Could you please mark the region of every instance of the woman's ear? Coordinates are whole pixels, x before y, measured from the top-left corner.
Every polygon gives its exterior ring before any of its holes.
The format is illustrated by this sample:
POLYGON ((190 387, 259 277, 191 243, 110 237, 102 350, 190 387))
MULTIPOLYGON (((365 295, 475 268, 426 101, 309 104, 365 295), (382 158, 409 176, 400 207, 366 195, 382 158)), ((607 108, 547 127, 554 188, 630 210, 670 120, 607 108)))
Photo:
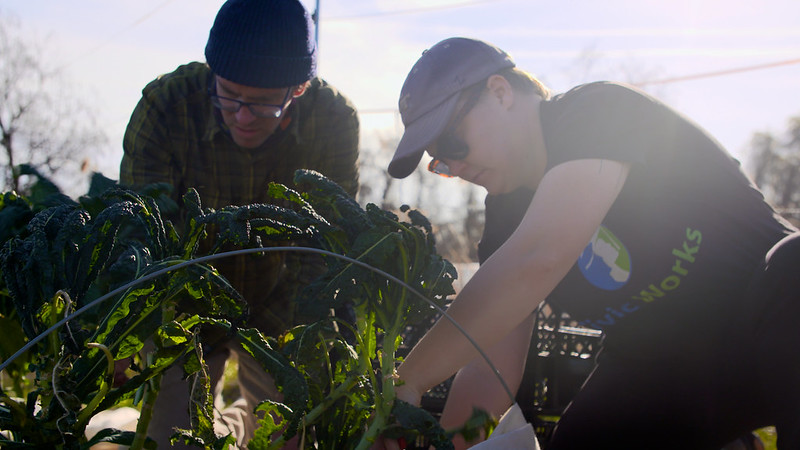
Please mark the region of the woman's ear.
POLYGON ((510 84, 506 78, 499 74, 495 74, 488 77, 487 82, 487 88, 493 98, 497 98, 500 102, 501 105, 508 108, 514 104, 514 92, 510 84))

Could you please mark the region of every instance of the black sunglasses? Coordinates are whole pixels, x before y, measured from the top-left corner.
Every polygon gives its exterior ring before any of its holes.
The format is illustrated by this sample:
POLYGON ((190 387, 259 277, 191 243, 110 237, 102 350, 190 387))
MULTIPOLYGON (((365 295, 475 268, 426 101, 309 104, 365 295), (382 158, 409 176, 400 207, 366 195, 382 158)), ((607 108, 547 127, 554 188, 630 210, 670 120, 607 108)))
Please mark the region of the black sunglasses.
POLYGON ((448 177, 452 177, 449 167, 439 159, 462 160, 469 154, 469 146, 455 135, 455 131, 463 120, 466 115, 471 111, 478 102, 485 88, 484 84, 479 84, 466 93, 467 98, 462 107, 455 116, 447 130, 441 134, 436 141, 435 150, 432 154, 433 158, 428 166, 428 170, 438 175, 448 177))

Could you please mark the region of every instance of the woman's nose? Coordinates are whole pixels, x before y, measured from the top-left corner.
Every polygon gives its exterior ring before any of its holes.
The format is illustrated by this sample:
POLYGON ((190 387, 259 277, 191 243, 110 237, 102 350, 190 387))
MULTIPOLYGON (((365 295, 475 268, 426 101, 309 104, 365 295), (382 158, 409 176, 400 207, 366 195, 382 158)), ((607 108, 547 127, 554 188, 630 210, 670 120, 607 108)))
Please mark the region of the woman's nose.
POLYGON ((467 166, 467 164, 462 160, 454 160, 446 159, 442 161, 444 161, 447 166, 449 170, 450 175, 455 177, 459 177, 460 175, 467 166))

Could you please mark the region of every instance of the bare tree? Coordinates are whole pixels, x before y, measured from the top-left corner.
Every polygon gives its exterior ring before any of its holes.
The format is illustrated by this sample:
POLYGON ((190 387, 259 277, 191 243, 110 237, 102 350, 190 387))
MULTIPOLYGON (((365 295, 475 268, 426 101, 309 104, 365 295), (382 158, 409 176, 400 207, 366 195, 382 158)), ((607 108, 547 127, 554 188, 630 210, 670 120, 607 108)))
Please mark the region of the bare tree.
POLYGON ((753 137, 751 153, 754 182, 765 192, 765 196, 785 215, 796 219, 800 218, 800 177, 800 116, 790 118, 787 132, 782 136, 776 136, 771 133, 765 132, 756 133, 753 137))
POLYGON ((647 65, 633 56, 627 57, 621 59, 609 57, 602 51, 592 46, 584 49, 575 59, 568 62, 566 66, 562 69, 561 74, 568 82, 568 87, 584 83, 603 80, 623 82, 638 87, 652 95, 664 99, 668 97, 668 90, 666 85, 652 82, 666 77, 667 73, 663 67, 652 65, 647 65))
POLYGON ((91 164, 90 155, 96 155, 105 148, 108 138, 97 125, 92 111, 58 70, 48 67, 46 62, 51 60, 34 37, 25 34, 17 18, 0 12, 0 148, 2 152, 0 156, 0 180, 3 190, 25 191, 25 180, 20 177, 17 167, 22 163, 31 165, 44 175, 52 178, 56 183, 74 187, 87 177, 81 173, 91 164))
POLYGON ((752 150, 751 148, 753 162, 752 175, 754 182, 763 189, 768 188, 771 183, 769 179, 772 168, 776 165, 778 157, 777 150, 778 143, 775 137, 770 133, 759 132, 754 134, 751 140, 752 150))
POLYGON ((486 192, 481 188, 457 179, 445 179, 418 169, 406 178, 398 180, 391 177, 386 169, 401 136, 396 132, 378 132, 361 148, 359 165, 361 184, 358 199, 360 204, 373 203, 385 210, 398 210, 403 203, 421 211, 432 223, 439 253, 452 262, 462 262, 477 261, 476 246, 483 229, 483 199, 486 192))

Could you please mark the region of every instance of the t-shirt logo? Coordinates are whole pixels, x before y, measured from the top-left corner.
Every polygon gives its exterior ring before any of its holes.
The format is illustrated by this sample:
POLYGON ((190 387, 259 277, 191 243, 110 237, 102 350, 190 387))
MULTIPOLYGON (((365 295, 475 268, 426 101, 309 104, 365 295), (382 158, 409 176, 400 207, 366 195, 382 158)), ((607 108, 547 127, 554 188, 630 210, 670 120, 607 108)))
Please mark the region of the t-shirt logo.
POLYGON ((630 279, 631 264, 629 252, 616 236, 602 224, 593 236, 590 242, 580 256, 577 263, 583 275, 592 285, 605 290, 615 290, 620 288, 630 279))

